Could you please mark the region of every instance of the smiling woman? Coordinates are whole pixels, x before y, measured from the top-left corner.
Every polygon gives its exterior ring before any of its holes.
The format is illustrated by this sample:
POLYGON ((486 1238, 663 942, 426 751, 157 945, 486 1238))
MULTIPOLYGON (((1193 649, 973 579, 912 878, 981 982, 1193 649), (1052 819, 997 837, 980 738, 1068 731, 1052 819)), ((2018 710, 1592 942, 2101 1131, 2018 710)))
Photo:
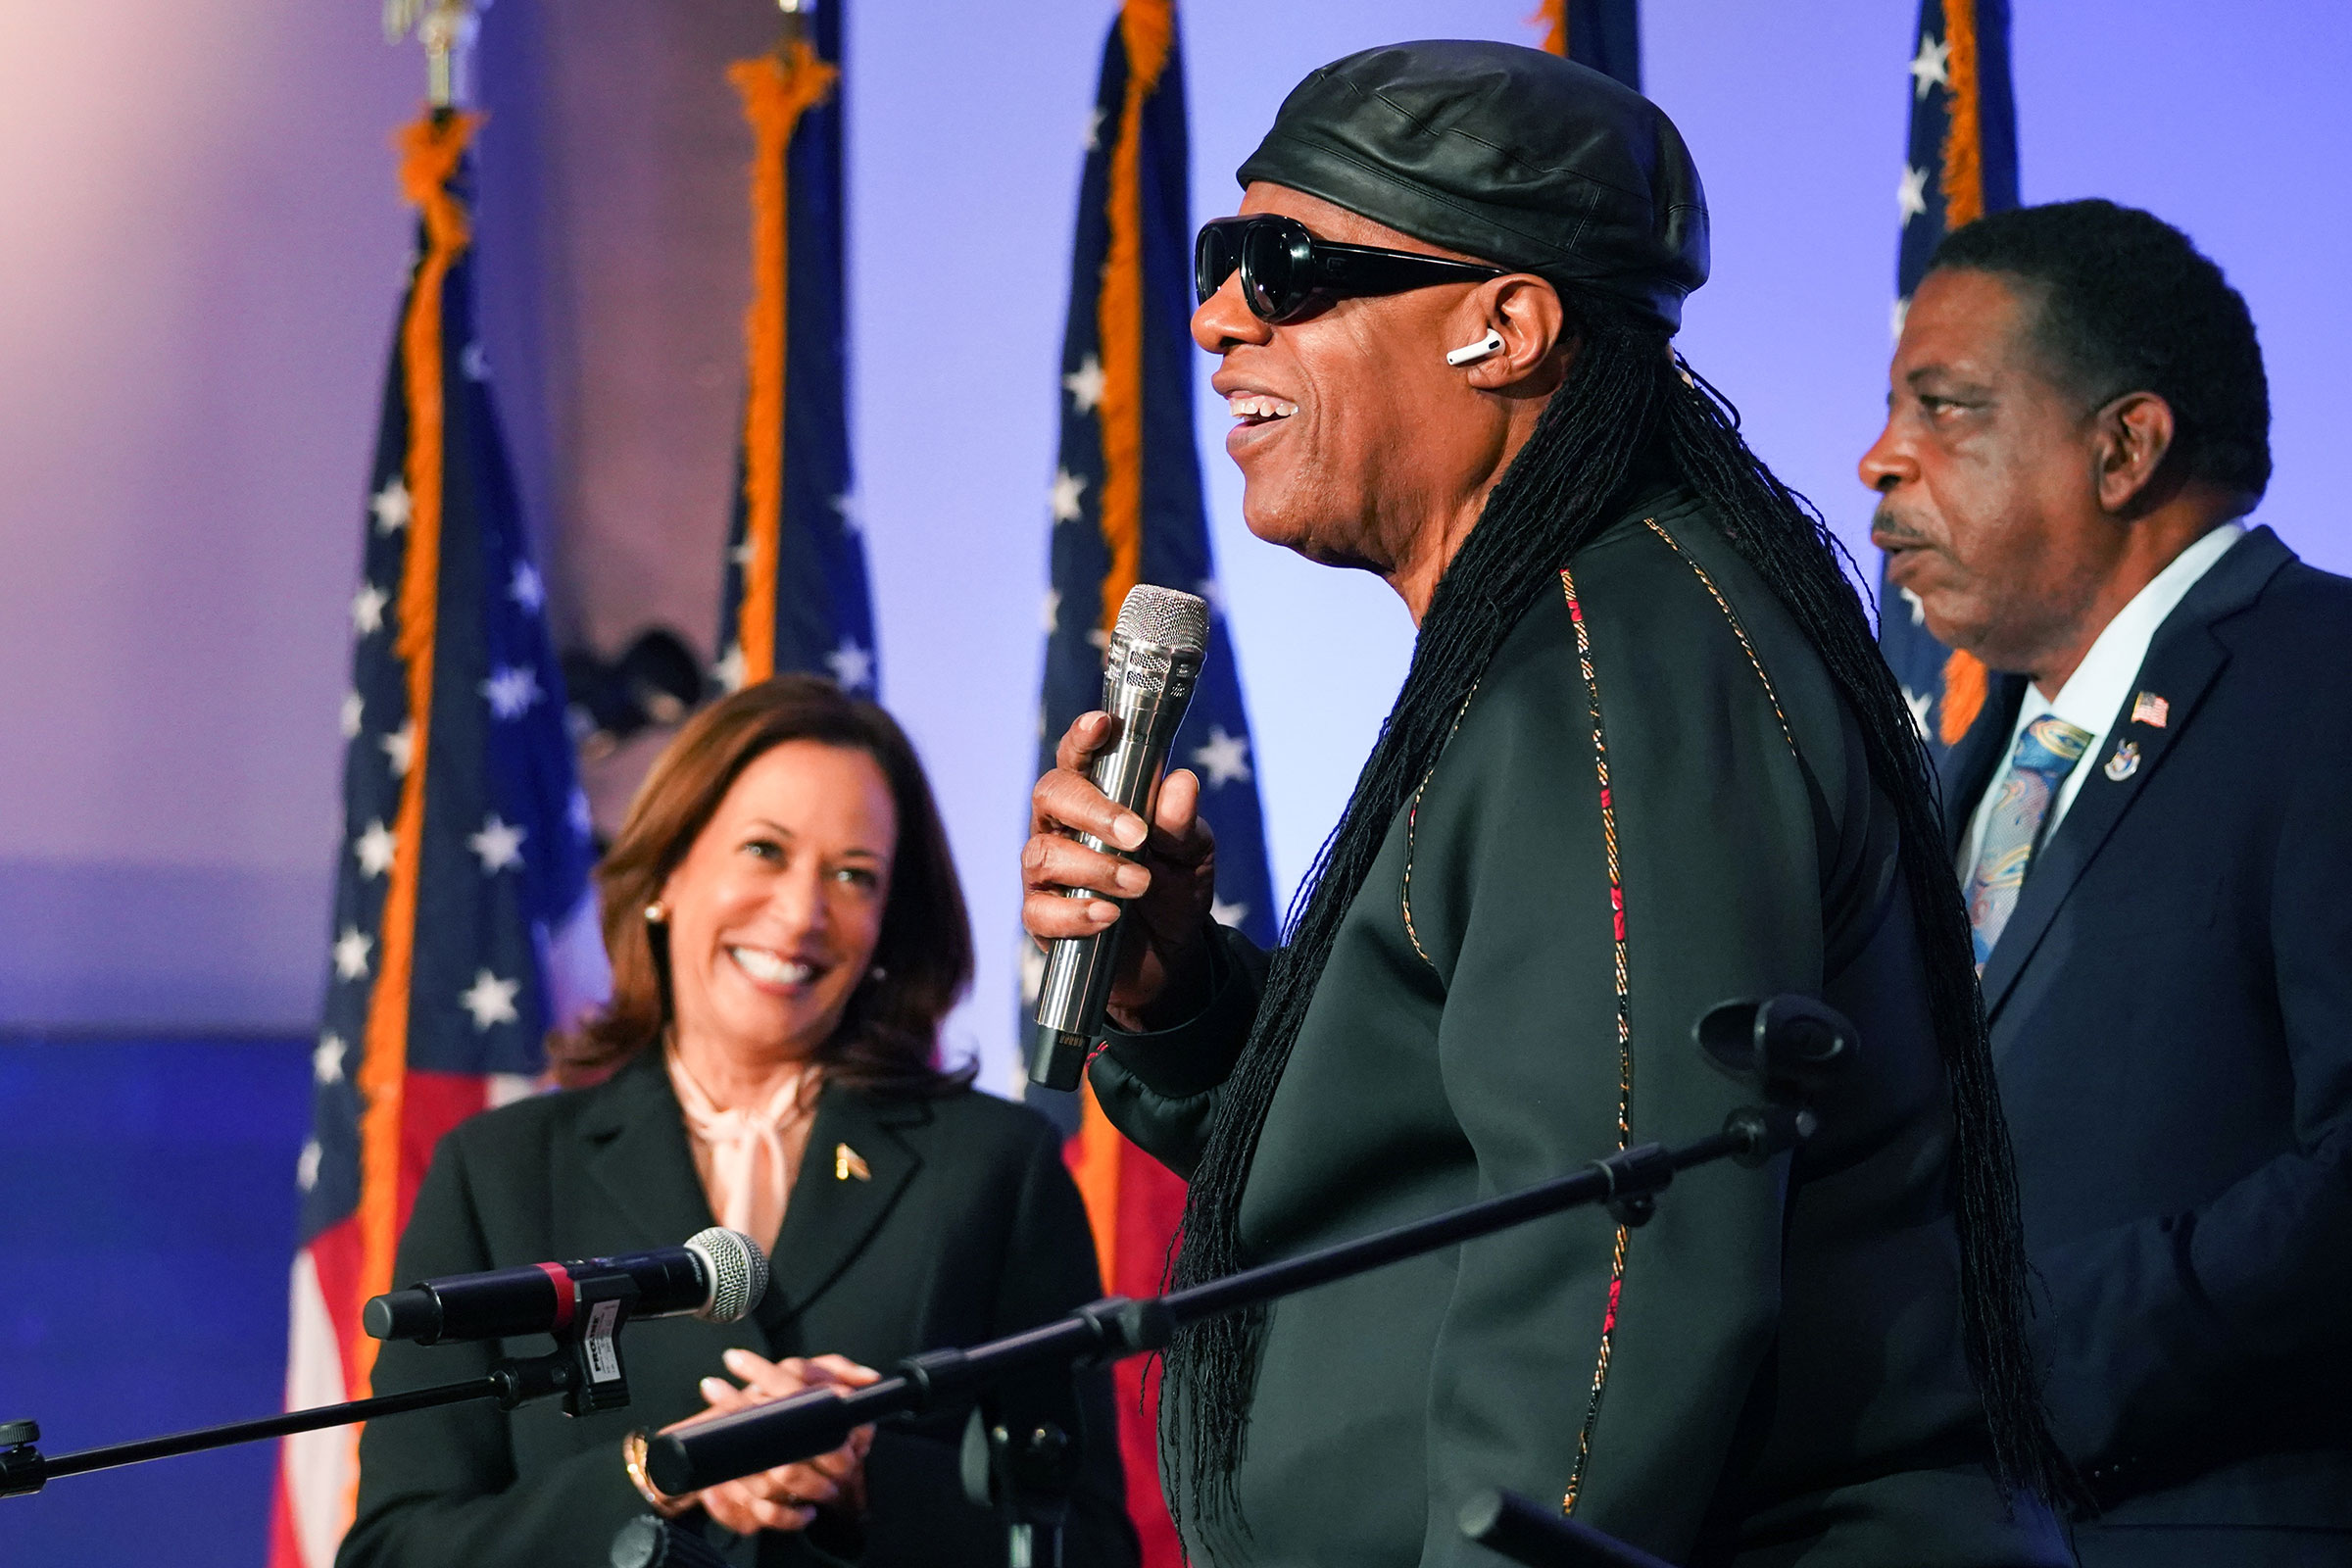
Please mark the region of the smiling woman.
MULTIPOLYGON (((772 1250, 771 1279, 755 1317, 729 1326, 677 1320, 631 1342, 632 1409, 574 1419, 456 1407, 371 1424, 364 1434, 358 1516, 340 1564, 601 1562, 620 1525, 651 1507, 765 1568, 858 1560, 924 1568, 1003 1562, 1002 1527, 962 1497, 956 1459, 960 1428, 863 1430, 838 1451, 675 1498, 653 1490, 641 1466, 645 1433, 828 1384, 859 1386, 909 1353, 1028 1329, 1100 1294, 1091 1235, 1053 1130, 1038 1114, 971 1091, 969 1071, 936 1063, 938 1025, 969 980, 972 952, 963 902, 929 785, 906 738, 886 711, 798 674, 745 688, 690 721, 651 772, 598 876, 615 987, 606 1009, 550 1051, 567 1092, 514 1104, 465 1123, 444 1141, 420 1189, 395 1269, 403 1280, 646 1250, 720 1221, 772 1250)), ((1009 1392, 1079 1435, 1084 1458, 1064 1545, 1072 1566, 1133 1564, 1106 1375, 1082 1380, 1074 1409, 1066 1385, 1009 1392)), ((389 1344, 377 1363, 376 1393, 441 1382, 533 1346, 389 1344)))
POLYGON ((559 1077, 569 1087, 595 1083, 657 1041, 674 1009, 678 1047, 697 1077, 758 1078, 821 1057, 824 1074, 849 1085, 895 1094, 948 1094, 969 1083, 969 1070, 943 1075, 933 1063, 938 1025, 969 980, 972 958, 968 923, 944 828, 917 758, 887 712, 815 678, 786 676, 749 688, 712 707, 684 728, 648 776, 598 874, 614 983, 610 1004, 579 1032, 553 1045, 559 1077))

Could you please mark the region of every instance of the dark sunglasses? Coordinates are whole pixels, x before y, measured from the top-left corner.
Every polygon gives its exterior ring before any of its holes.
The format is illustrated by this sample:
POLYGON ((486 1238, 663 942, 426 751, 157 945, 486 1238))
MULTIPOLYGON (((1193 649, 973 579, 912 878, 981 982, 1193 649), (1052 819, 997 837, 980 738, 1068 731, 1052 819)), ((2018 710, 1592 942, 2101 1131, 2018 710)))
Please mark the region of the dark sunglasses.
POLYGON ((1382 295, 1453 281, 1479 281, 1506 275, 1503 269, 1408 252, 1319 240, 1298 221, 1275 214, 1214 220, 1202 225, 1195 242, 1194 267, 1197 300, 1203 304, 1239 270, 1244 299, 1253 314, 1269 323, 1283 323, 1303 314, 1316 297, 1382 295))

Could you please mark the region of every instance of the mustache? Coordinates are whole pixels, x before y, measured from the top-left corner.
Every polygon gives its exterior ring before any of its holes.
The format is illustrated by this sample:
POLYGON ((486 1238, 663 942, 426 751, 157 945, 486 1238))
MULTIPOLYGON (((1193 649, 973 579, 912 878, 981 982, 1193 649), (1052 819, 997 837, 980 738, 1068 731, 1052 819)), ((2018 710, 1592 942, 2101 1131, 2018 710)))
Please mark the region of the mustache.
POLYGON ((1928 536, 1901 519, 1891 506, 1883 504, 1874 514, 1871 525, 1872 539, 1883 549, 1918 547, 1930 544, 1928 536))

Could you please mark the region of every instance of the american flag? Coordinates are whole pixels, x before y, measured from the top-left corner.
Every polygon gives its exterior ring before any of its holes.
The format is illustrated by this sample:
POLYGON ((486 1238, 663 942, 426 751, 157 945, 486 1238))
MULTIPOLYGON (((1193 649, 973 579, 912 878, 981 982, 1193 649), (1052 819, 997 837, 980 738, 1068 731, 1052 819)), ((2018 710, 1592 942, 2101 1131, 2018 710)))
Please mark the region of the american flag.
POLYGON ((1641 59, 1638 0, 1544 0, 1535 20, 1544 28, 1544 48, 1603 73, 1636 92, 1641 91, 1641 59))
MULTIPOLYGON (((392 1286, 392 1256, 421 1174, 441 1134, 470 1113, 530 1091, 542 1070, 546 1027, 597 985, 587 803, 576 786, 560 679, 542 613, 544 587, 524 535, 473 321, 466 148, 476 118, 439 109, 401 132, 401 186, 420 215, 418 247, 394 341, 363 526, 364 571, 350 608, 354 646, 351 688, 343 700, 344 810, 323 1024, 315 1053, 313 1133, 299 1159, 303 1242, 293 1272, 287 1405, 300 1408, 367 1395, 376 1344, 359 1330, 361 1302, 392 1286)), ((349 1522, 356 1477, 356 1432, 345 1427, 288 1439, 282 1450, 270 1558, 274 1568, 326 1568, 349 1522)))
MULTIPOLYGON (((1278 930, 1250 731, 1211 558, 1195 435, 1188 144, 1182 61, 1173 0, 1126 0, 1105 43, 1082 178, 1062 360, 1059 457, 1050 492, 1051 563, 1039 769, 1051 768, 1056 740, 1078 714, 1101 707, 1104 649, 1127 590, 1142 581, 1199 593, 1211 607, 1204 666, 1170 759, 1201 778, 1201 811, 1218 841, 1215 917, 1270 947, 1278 930)), ((1116 1134, 1084 1087, 1072 1098, 1033 1088, 1029 1096, 1075 1130, 1066 1149, 1093 1224, 1106 1290, 1133 1296, 1155 1294, 1184 1198, 1183 1183, 1116 1134)), ((1156 1487, 1155 1416, 1146 1404, 1143 1362, 1120 1364, 1121 1446, 1147 1568, 1175 1568, 1181 1555, 1156 1487)))
POLYGON ((753 133, 752 199, 754 300, 747 314, 747 391, 722 596, 716 678, 728 691, 785 670, 828 674, 847 690, 871 695, 877 688, 876 642, 850 462, 846 409, 841 20, 839 4, 809 4, 787 14, 785 34, 773 53, 735 64, 729 72, 753 133))
MULTIPOLYGON (((1915 52, 1907 65, 1911 104, 1906 163, 1897 193, 1901 224, 1893 331, 1898 337, 1911 295, 1944 234, 1987 213, 2018 204, 2018 156, 2010 63, 2008 0, 1922 0, 1915 52)), ((1928 631, 1918 600, 1882 578, 1880 643, 1936 759, 1958 743, 1984 709, 1987 685, 1984 666, 1970 655, 1946 649, 1928 631)))

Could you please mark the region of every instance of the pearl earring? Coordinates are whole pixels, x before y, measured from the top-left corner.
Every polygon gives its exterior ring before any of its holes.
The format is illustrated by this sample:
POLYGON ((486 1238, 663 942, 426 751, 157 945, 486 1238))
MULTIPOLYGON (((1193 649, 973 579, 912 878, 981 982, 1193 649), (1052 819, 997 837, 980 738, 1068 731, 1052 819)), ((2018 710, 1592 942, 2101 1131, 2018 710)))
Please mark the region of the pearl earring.
POLYGON ((669 911, 665 904, 658 900, 644 906, 643 917, 648 925, 658 926, 665 924, 669 917, 669 911))

